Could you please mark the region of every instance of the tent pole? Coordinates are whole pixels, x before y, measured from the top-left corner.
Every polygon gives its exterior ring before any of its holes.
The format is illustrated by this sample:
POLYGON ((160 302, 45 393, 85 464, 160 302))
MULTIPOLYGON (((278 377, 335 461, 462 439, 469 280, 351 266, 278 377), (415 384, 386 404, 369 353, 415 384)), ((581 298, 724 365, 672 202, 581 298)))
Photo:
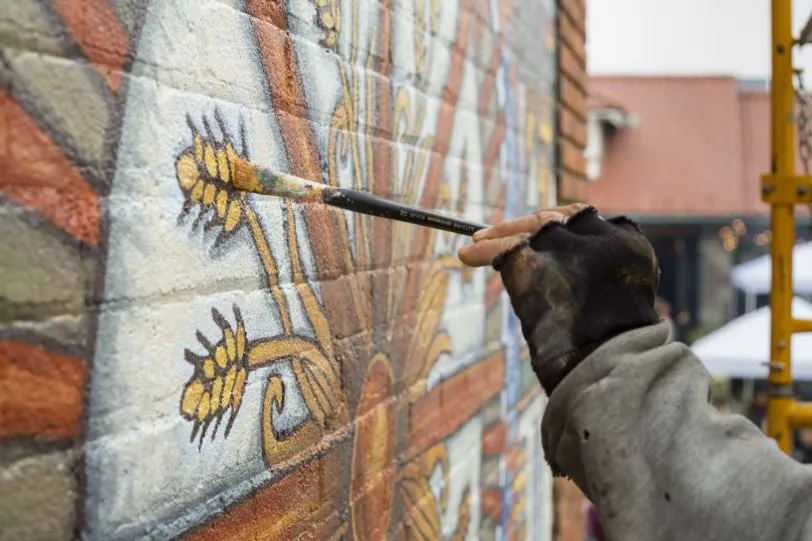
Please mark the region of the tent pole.
POLYGON ((770 205, 771 255, 772 268, 770 297, 771 321, 770 367, 768 376, 769 392, 767 415, 767 433, 785 453, 792 454, 793 429, 812 425, 812 404, 795 403, 791 358, 791 337, 794 332, 812 332, 812 322, 793 319, 792 310, 793 288, 793 256, 795 241, 795 205, 812 203, 812 175, 798 176, 795 171, 795 91, 793 83, 794 70, 792 60, 794 45, 808 42, 808 36, 796 42, 792 35, 792 11, 791 0, 772 0, 771 19, 772 76, 771 81, 771 173, 762 177, 762 199, 770 205))

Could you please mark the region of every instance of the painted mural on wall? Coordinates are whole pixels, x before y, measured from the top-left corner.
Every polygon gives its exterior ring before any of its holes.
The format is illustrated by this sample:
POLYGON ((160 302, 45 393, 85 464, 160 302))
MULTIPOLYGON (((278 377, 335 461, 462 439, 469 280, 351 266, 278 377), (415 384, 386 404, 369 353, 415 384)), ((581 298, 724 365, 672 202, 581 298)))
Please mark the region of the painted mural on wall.
POLYGON ((491 224, 556 201, 553 177, 555 50, 552 0, 361 1, 105 0, 34 2, 11 0, 11 22, 0 31, 0 105, 4 122, 0 185, 0 289, 0 405, 0 539, 534 539, 551 538, 551 479, 542 457, 538 427, 545 404, 496 274, 463 268, 454 255, 463 239, 450 234, 234 191, 235 158, 331 184, 354 188, 491 224))

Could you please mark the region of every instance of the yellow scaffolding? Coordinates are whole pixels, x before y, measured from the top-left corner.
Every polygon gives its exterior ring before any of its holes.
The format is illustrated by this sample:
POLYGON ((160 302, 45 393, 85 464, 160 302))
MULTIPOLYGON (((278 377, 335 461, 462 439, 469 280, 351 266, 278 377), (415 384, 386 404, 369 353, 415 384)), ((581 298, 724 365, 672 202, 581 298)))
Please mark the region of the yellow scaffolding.
POLYGON ((795 218, 795 204, 812 204, 812 176, 798 176, 795 171, 794 70, 792 57, 794 46, 812 42, 812 18, 797 40, 793 38, 791 0, 772 0, 772 54, 771 109, 772 134, 771 141, 771 173, 762 177, 762 198, 771 205, 770 225, 772 236, 771 250, 772 264, 772 278, 770 298, 771 314, 771 340, 768 382, 770 389, 767 412, 767 433, 785 453, 791 454, 794 428, 812 427, 812 403, 795 402, 791 364, 791 335, 796 332, 812 332, 812 321, 794 319, 791 312, 793 293, 792 267, 796 225, 795 218))

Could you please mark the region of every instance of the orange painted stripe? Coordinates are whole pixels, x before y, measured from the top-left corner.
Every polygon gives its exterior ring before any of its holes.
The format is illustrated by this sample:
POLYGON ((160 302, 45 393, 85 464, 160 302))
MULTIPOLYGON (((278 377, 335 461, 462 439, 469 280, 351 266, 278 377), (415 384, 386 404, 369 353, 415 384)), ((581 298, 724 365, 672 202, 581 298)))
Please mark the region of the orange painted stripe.
POLYGON ((482 85, 479 102, 479 112, 483 113, 487 111, 495 88, 498 68, 502 57, 504 41, 504 36, 500 35, 497 46, 493 49, 488 67, 485 73, 486 75, 482 85))
POLYGON ((506 190, 503 183, 502 189, 500 189, 498 197, 487 218, 487 223, 494 224, 501 222, 504 217, 506 202, 506 190))
POLYGON ((486 296, 485 301, 486 307, 491 308, 496 302, 503 288, 502 287, 501 275, 497 273, 493 273, 486 284, 486 296))
MULTIPOLYGON (((312 126, 307 120, 309 113, 297 56, 292 42, 287 34, 287 19, 285 3, 281 0, 247 0, 246 11, 250 16, 271 95, 282 136, 291 173, 300 177, 318 182, 322 181, 321 160, 312 126)), ((329 280, 351 272, 345 268, 346 258, 344 243, 336 242, 337 221, 337 212, 323 205, 305 205, 303 210, 306 217, 315 259, 322 278, 329 280)), ((347 301, 346 290, 342 288, 337 299, 328 286, 323 292, 327 314, 332 313, 334 305, 339 310, 343 309, 347 301)), ((354 314, 354 310, 346 313, 354 314)))
POLYGON ((494 487, 482 488, 480 497, 482 514, 485 517, 497 522, 501 522, 502 510, 502 500, 503 492, 498 488, 494 487))
POLYGON ((474 42, 474 46, 478 49, 481 43, 484 30, 486 26, 490 26, 489 16, 490 12, 488 0, 479 0, 475 11, 475 15, 478 19, 478 23, 475 28, 474 42))
POLYGON ((456 431, 489 401, 498 395, 504 385, 504 353, 500 351, 464 369, 446 380, 408 406, 409 443, 405 453, 408 460, 417 456, 427 449, 451 436, 456 431))
POLYGON ((523 520, 522 523, 517 525, 515 524, 511 524, 508 529, 508 539, 511 541, 517 541, 526 539, 526 525, 523 520))
POLYGON ((542 392, 540 385, 535 385, 520 399, 517 405, 517 410, 522 413, 542 392))
MULTIPOLYGON (((443 175, 445 159, 449 148, 451 137, 455 124, 454 120, 465 67, 465 59, 469 41, 470 27, 475 16, 472 12, 473 0, 462 0, 460 7, 456 40, 450 49, 452 53, 446 82, 442 91, 442 101, 438 115, 434 143, 423 190, 419 203, 419 207, 431 209, 437 205, 443 175)), ((423 279, 423 272, 410 272, 400 308, 402 314, 415 314, 414 307, 423 279)), ((412 260, 418 261, 424 258, 426 248, 436 232, 429 228, 418 227, 415 231, 411 249, 412 260)), ((404 323, 408 325, 412 322, 408 320, 404 323)))
POLYGON ((274 481, 228 509, 209 523, 189 532, 184 536, 184 540, 207 541, 234 540, 328 539, 331 533, 342 530, 343 525, 335 505, 341 487, 339 481, 342 477, 337 453, 332 453, 305 464, 281 479, 274 481))
POLYGON ((98 243, 99 231, 99 205, 97 195, 49 136, 41 130, 10 96, 0 89, 0 169, 3 173, 0 177, 0 193, 15 203, 34 210, 69 235, 94 246, 98 243))
POLYGON ((497 6, 497 11, 500 22, 500 28, 507 28, 513 16, 513 6, 511 2, 498 2, 496 6, 497 6))
MULTIPOLYGON (((486 72, 487 76, 484 81, 480 95, 479 108, 480 112, 484 113, 487 109, 495 88, 497 73, 502 57, 506 41, 506 37, 504 32, 500 32, 497 40, 492 50, 489 64, 486 72)), ((500 28, 505 28, 506 22, 512 15, 512 7, 503 1, 498 4, 498 13, 500 28)), ((515 83, 512 78, 510 73, 511 84, 515 87, 515 83)), ((518 72, 516 69, 516 76, 518 72)))
MULTIPOLYGON (((392 116, 392 98, 394 91, 390 77, 393 67, 390 61, 392 37, 391 0, 381 0, 379 21, 377 25, 378 41, 378 57, 385 60, 379 66, 380 77, 376 77, 375 106, 375 130, 391 130, 392 116)), ((376 139, 375 149, 366 160, 371 161, 374 174, 371 184, 374 194, 386 197, 390 195, 394 176, 391 161, 391 146, 387 138, 379 135, 376 139)), ((392 223, 388 220, 372 220, 373 246, 372 263, 378 268, 390 266, 392 252, 392 223)), ((387 280, 387 273, 380 273, 383 280, 387 280)), ((385 290, 387 284, 382 284, 385 290)))
POLYGON ((121 74, 128 53, 129 39, 115 12, 107 0, 53 0, 52 4, 74 36, 87 57, 105 79, 112 90, 118 92, 121 74))
MULTIPOLYGON (((473 0, 463 0, 459 14, 459 23, 456 41, 451 47, 452 57, 449 67, 447 79, 442 92, 442 103, 438 118, 434 145, 427 174, 426 183, 419 205, 424 208, 435 208, 439 191, 439 186, 442 180, 445 157, 450 145, 451 137, 455 125, 454 118, 460 95, 461 85, 466 65, 464 61, 466 55, 470 34, 470 27, 474 18, 472 11, 473 0)), ((423 245, 418 241, 419 248, 415 253, 421 253, 423 245)), ((418 233, 424 232, 426 228, 418 228, 418 233)))
POLYGON ((503 421, 497 421, 485 428, 482 437, 482 454, 488 456, 498 455, 502 453, 506 446, 507 438, 507 424, 503 421))
POLYGON ((510 448, 504 453, 503 457, 507 470, 511 472, 515 472, 524 464, 525 460, 524 454, 522 449, 516 448, 510 448))
POLYGON ((510 88, 516 91, 518 84, 519 79, 518 68, 514 63, 508 70, 508 79, 510 88))
POLYGON ((500 112, 497 118, 495 128, 491 136, 486 152, 483 166, 485 171, 490 171, 495 163, 502 145, 506 131, 506 124, 504 112, 500 112))
POLYGON ((70 438, 77 437, 83 405, 83 387, 85 379, 85 365, 83 359, 48 351, 35 345, 14 341, 0 341, 0 438, 28 436, 46 439, 70 438))
POLYGON ((304 178, 318 182, 322 179, 320 159, 312 129, 306 120, 309 111, 304 90, 304 85, 298 67, 298 61, 293 44, 287 34, 287 19, 283 3, 278 0, 248 0, 247 11, 253 18, 254 30, 276 110, 280 112, 277 119, 283 135, 291 172, 304 178))

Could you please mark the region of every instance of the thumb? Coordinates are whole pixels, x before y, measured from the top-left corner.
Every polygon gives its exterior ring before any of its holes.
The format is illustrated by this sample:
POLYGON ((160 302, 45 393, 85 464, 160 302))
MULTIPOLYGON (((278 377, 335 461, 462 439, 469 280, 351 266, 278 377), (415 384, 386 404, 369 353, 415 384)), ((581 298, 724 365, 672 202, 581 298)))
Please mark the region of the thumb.
POLYGON ((474 267, 488 266, 493 264, 494 260, 502 254, 513 249, 528 238, 529 233, 522 233, 510 236, 476 241, 472 244, 461 247, 458 253, 459 258, 464 264, 474 267))

